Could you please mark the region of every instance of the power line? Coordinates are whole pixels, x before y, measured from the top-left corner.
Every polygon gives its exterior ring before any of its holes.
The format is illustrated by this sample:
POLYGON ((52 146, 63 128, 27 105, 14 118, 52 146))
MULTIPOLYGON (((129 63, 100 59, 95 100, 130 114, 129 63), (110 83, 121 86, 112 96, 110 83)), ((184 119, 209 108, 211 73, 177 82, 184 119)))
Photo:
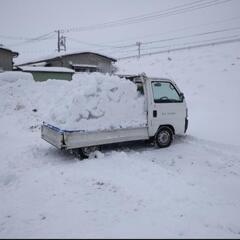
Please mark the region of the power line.
MULTIPOLYGON (((156 49, 170 47, 173 45, 150 47, 146 48, 140 48, 140 46, 141 45, 148 45, 157 43, 161 42, 172 41, 182 39, 191 38, 199 36, 206 36, 210 35, 215 34, 232 31, 235 30, 240 30, 240 27, 235 27, 233 28, 228 28, 230 29, 224 28, 226 29, 220 29, 212 31, 202 32, 194 34, 182 36, 171 38, 163 39, 147 42, 141 42, 141 44, 139 45, 137 45, 138 47, 138 52, 140 52, 140 49, 143 51, 149 49, 156 49)), ((136 47, 136 45, 136 43, 134 44, 123 46, 104 46, 105 48, 103 49, 97 49, 100 50, 106 50, 106 48, 112 49, 111 48, 119 49, 117 51, 110 52, 110 54, 120 52, 118 53, 123 53, 136 52, 136 49, 129 50, 123 51, 121 49, 132 47, 136 47)), ((80 41, 76 41, 82 43, 89 45, 98 46, 104 47, 102 46, 104 45, 93 44, 80 41)), ((212 39, 213 40, 218 40, 223 38, 221 37, 222 38, 212 39)), ((204 41, 208 41, 210 40, 206 40, 204 41)), ((140 55, 140 53, 137 54, 140 55)))
POLYGON ((161 46, 150 47, 144 48, 141 50, 157 49, 164 48, 175 47, 180 45, 180 46, 184 45, 182 46, 193 44, 199 44, 211 41, 225 40, 226 39, 233 38, 237 38, 239 37, 239 33, 238 35, 235 35, 223 37, 219 37, 211 39, 207 39, 198 41, 190 42, 178 44, 169 45, 161 46))
POLYGON ((28 40, 26 40, 22 42, 14 44, 9 45, 9 46, 13 47, 27 44, 40 41, 46 40, 50 39, 54 37, 54 32, 50 32, 48 33, 43 35, 37 36, 39 37, 32 38, 28 40))
POLYGON ((12 36, 4 35, 0 35, 0 38, 14 40, 21 40, 26 41, 31 39, 29 38, 28 38, 17 36, 12 36))
POLYGON ((81 41, 77 39, 71 38, 73 37, 68 37, 68 39, 73 41, 77 43, 79 43, 85 45, 97 47, 101 47, 104 48, 99 50, 105 50, 103 49, 110 48, 108 49, 112 48, 119 49, 131 47, 136 46, 135 44, 124 45, 120 46, 109 45, 105 45, 93 43, 85 42, 86 41, 81 41))
POLYGON ((162 11, 151 12, 151 13, 139 15, 134 17, 125 18, 108 22, 92 25, 84 27, 78 27, 66 29, 61 30, 67 32, 72 31, 79 31, 91 28, 105 27, 106 25, 117 24, 121 24, 121 23, 133 20, 136 20, 140 18, 148 16, 154 14, 159 14, 160 12, 164 12, 177 8, 188 5, 192 5, 199 2, 201 2, 204 0, 200 0, 193 2, 189 4, 179 5, 181 6, 176 6, 172 8, 162 11))
MULTIPOLYGON (((119 23, 121 24, 126 21, 135 20, 140 20, 137 18, 154 17, 154 15, 152 17, 152 13, 153 14, 164 12, 184 7, 193 5, 197 3, 205 4, 208 2, 204 3, 201 3, 205 0, 199 0, 194 2, 173 7, 169 9, 162 11, 159 12, 159 11, 147 14, 144 14, 133 17, 117 20, 110 22, 88 26, 84 27, 67 29, 65 30, 61 30, 60 29, 61 33, 66 32, 77 30, 85 29, 92 28, 92 27, 96 28, 110 24, 114 24, 119 23)), ((44 37, 49 34, 53 33, 54 31, 51 32, 35 38, 28 38, 17 36, 8 36, 0 35, 1 38, 3 38, 15 40, 19 40, 28 41, 37 40, 40 38, 44 37)), ((208 3, 212 2, 216 2, 218 0, 212 0, 208 3)), ((227 1, 232 1, 230 0, 224 0, 227 1)))
MULTIPOLYGON (((232 1, 233 0, 222 0, 224 1, 217 0, 213 0, 205 2, 203 0, 199 0, 188 4, 179 5, 164 11, 160 11, 161 14, 159 16, 159 10, 158 12, 154 12, 154 14, 158 13, 157 17, 164 16, 167 14, 170 16, 173 15, 183 13, 190 11, 199 9, 216 5, 232 1)), ((88 27, 78 28, 79 29, 74 28, 65 30, 61 30, 61 32, 65 32, 87 30, 91 30, 91 28, 98 28, 112 27, 116 25, 109 26, 112 24, 132 24, 128 21, 134 21, 138 20, 139 21, 139 17, 143 18, 141 20, 140 18, 141 21, 147 18, 148 19, 157 16, 152 13, 151 14, 139 15, 140 16, 124 19, 118 20, 111 22, 101 24, 93 25, 88 27), (126 22, 121 22, 124 21, 126 22)), ((121 48, 134 47, 135 45, 136 44, 131 44, 123 46, 114 46, 97 44, 93 43, 89 43, 78 40, 77 39, 69 38, 70 40, 83 44, 96 47, 111 48, 121 48)), ((101 49, 99 50, 103 50, 105 49, 101 49)))
MULTIPOLYGON (((144 14, 133 17, 117 20, 110 22, 83 27, 78 28, 74 28, 63 30, 61 31, 63 32, 78 31, 84 31, 89 30, 100 29, 108 27, 112 27, 125 25, 147 21, 162 17, 167 17, 172 16, 177 14, 181 14, 194 11, 200 9, 216 5, 221 4, 232 1, 233 0, 200 0, 180 5, 161 11, 151 12, 153 13, 144 14)), ((46 40, 52 38, 52 34, 54 34, 54 32, 51 32, 44 34, 35 38, 29 38, 13 37, 15 40, 20 39, 25 41, 20 43, 18 43, 11 46, 17 46, 26 44, 38 41, 46 40)), ((81 42, 83 44, 92 45, 107 48, 121 48, 134 47, 135 45, 136 44, 132 44, 123 46, 111 46, 96 44, 81 42)), ((10 36, 6 36, 4 37, 11 38, 10 36)))
MULTIPOLYGON (((180 14, 183 14, 197 10, 213 6, 225 3, 232 1, 233 0, 199 0, 193 2, 180 5, 164 10, 136 16, 104 23, 92 25, 84 27, 61 30, 62 32, 81 31, 100 29, 111 27, 116 27, 131 24, 139 23, 156 19, 163 17, 168 17, 180 14)), ((53 38, 54 31, 47 33, 42 35, 35 38, 30 38, 12 37, 16 40, 24 40, 23 42, 12 45, 13 46, 17 46, 31 43, 39 41, 46 40, 53 38)), ((119 46, 105 45, 93 43, 89 43, 85 42, 72 38, 67 38, 73 41, 83 44, 91 46, 100 47, 105 48, 100 50, 106 50, 106 48, 113 49, 120 49, 131 48, 136 47, 136 44, 131 44, 119 46)), ((164 41, 167 41, 191 37, 195 36, 199 36, 201 34, 213 34, 214 30, 212 33, 205 33, 195 34, 166 39, 156 40, 155 41, 142 43, 144 45, 151 44, 164 41)), ((5 36, 7 38, 12 38, 9 36, 5 36)), ((225 31, 231 31, 226 29, 225 31)), ((0 35, 0 37, 5 37, 0 35)))
POLYGON ((226 32, 234 30, 240 30, 240 27, 233 27, 235 28, 230 28, 218 30, 205 32, 194 34, 183 36, 171 38, 158 40, 146 42, 141 43, 144 45, 154 44, 154 43, 170 41, 182 39, 194 37, 199 36, 209 35, 219 33, 226 32))
MULTIPOLYGON (((149 42, 142 42, 141 44, 146 46, 147 45, 153 44, 161 42, 166 42, 173 41, 181 39, 192 38, 199 36, 208 36, 214 34, 222 33, 223 32, 227 32, 235 30, 240 30, 240 27, 234 27, 236 28, 225 29, 221 29, 213 31, 203 32, 189 35, 185 36, 180 36, 178 37, 165 39, 157 40, 149 42)), ((121 51, 121 53, 128 52, 132 52, 136 50, 129 50, 127 51, 121 51)), ((149 49, 149 46, 148 48, 144 47, 146 48, 141 48, 141 50, 149 49)), ((109 52, 111 53, 118 52, 116 51, 112 51, 114 52, 109 52)), ((172 45, 168 45, 165 47, 169 47, 172 45)), ((154 48, 159 48, 157 47, 151 47, 154 48)))
POLYGON ((162 11, 152 13, 144 15, 134 16, 136 17, 122 19, 110 22, 82 27, 66 29, 60 30, 63 32, 73 32, 82 31, 97 30, 105 28, 114 27, 131 24, 143 22, 156 19, 156 18, 173 16, 174 15, 190 12, 204 8, 205 8, 221 4, 232 1, 233 0, 213 0, 205 2, 202 0, 198 1, 197 1, 190 3, 181 5, 162 11))
MULTIPOLYGON (((150 48, 146 48, 143 50, 156 49, 171 47, 171 48, 161 50, 161 51, 150 52, 141 54, 141 56, 144 56, 158 54, 176 51, 179 51, 189 49, 197 48, 214 45, 225 44, 229 43, 238 42, 240 41, 240 37, 239 35, 236 35, 227 37, 220 38, 216 38, 202 41, 194 42, 190 42, 178 45, 172 45, 157 47, 150 48)), ((136 58, 136 55, 132 55, 130 56, 121 57, 117 58, 120 60, 121 59, 136 58)))
MULTIPOLYGON (((239 27, 235 27, 237 28, 229 28, 212 31, 205 32, 182 36, 169 38, 165 39, 157 40, 146 42, 142 42, 143 45, 146 45, 155 43, 159 42, 170 41, 174 40, 181 39, 198 36, 212 34, 217 33, 230 31, 239 29, 239 27)), ((95 49, 100 51, 105 50, 108 48, 111 49, 117 49, 132 48, 136 46, 135 42, 127 45, 120 45, 116 46, 112 45, 104 45, 100 44, 92 43, 81 41, 80 40, 69 37, 68 38, 68 39, 81 44, 96 47, 102 47, 99 49, 95 49)), ((176 32, 188 29, 195 28, 202 26, 206 26, 218 23, 223 23, 231 21, 238 19, 240 19, 240 17, 232 17, 234 18, 230 18, 219 21, 217 21, 210 23, 202 24, 184 28, 177 29, 160 34, 163 35, 169 32, 176 32)), ((112 51, 115 52, 117 51, 112 51)))
MULTIPOLYGON (((238 35, 233 35, 231 36, 221 37, 210 39, 203 40, 197 41, 177 44, 167 45, 151 47, 148 47, 142 48, 142 51, 153 49, 166 49, 162 51, 166 52, 171 51, 171 50, 173 47, 184 46, 194 44, 198 44, 205 43, 211 41, 225 40, 231 38, 237 38, 240 36, 238 35)), ((136 52, 136 50, 130 50, 126 51, 123 52, 127 53, 132 52, 136 52)), ((135 55, 134 55, 135 57, 137 56, 135 55)))
POLYGON ((28 38, 19 36, 14 36, 4 35, 0 35, 0 38, 15 40, 29 41, 33 41, 38 40, 44 38, 50 34, 51 33, 52 33, 54 32, 50 32, 50 33, 48 33, 41 35, 37 37, 32 38, 28 38))
POLYGON ((32 41, 44 40, 50 36, 51 34, 51 37, 54 33, 54 31, 51 31, 51 32, 41 35, 37 37, 29 39, 32 41))
POLYGON ((191 29, 195 29, 204 26, 209 26, 215 24, 224 23, 232 21, 239 19, 240 19, 240 17, 231 17, 233 18, 229 18, 222 20, 216 21, 208 23, 201 24, 189 26, 190 27, 186 27, 175 29, 168 31, 156 34, 141 35, 141 36, 136 37, 132 37, 127 39, 111 42, 109 44, 125 42, 129 42, 131 40, 135 41, 140 39, 147 38, 155 36, 164 35, 174 32, 179 32, 191 29))

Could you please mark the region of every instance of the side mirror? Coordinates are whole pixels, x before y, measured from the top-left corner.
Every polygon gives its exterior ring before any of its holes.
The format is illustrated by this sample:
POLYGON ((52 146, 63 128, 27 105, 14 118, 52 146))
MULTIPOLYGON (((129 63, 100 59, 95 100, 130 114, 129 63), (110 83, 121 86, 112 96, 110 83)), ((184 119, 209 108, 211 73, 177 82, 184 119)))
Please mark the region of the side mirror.
POLYGON ((179 95, 182 102, 184 99, 185 98, 184 93, 181 92, 179 95))

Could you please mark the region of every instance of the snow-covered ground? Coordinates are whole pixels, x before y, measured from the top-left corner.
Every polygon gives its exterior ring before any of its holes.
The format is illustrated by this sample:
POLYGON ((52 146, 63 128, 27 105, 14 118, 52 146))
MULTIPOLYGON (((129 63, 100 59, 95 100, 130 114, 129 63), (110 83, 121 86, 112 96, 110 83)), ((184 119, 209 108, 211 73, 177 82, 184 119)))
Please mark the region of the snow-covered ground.
MULTIPOLYGON (((33 99, 38 98, 37 92, 33 97, 27 90, 25 95, 29 96, 29 104, 13 106, 11 100, 16 94, 16 83, 6 92, 6 84, 0 84, 0 146, 0 237, 16 237, 27 238, 34 237, 123 238, 131 237, 146 238, 173 238, 196 237, 240 238, 240 125, 239 101, 240 79, 240 44, 225 45, 146 57, 139 60, 125 60, 118 63, 120 73, 136 73, 145 72, 149 75, 173 78, 185 94, 189 110, 189 129, 186 136, 175 138, 172 146, 166 149, 158 149, 150 145, 139 144, 125 145, 118 147, 109 147, 98 153, 96 158, 79 161, 72 156, 58 151, 40 138, 39 120, 44 111, 44 106, 34 112, 33 99)), ((54 88, 49 92, 54 95, 54 88)))

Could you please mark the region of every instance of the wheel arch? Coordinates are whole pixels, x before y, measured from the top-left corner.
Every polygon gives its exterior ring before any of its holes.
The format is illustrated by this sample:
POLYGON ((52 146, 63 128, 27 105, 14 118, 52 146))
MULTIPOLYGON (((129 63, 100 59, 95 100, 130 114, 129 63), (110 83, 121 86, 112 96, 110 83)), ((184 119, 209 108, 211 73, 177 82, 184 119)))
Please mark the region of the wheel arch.
POLYGON ((160 129, 167 128, 169 128, 172 132, 174 136, 175 134, 175 130, 173 126, 169 124, 164 124, 166 125, 160 125, 158 129, 155 134, 156 135, 160 129))

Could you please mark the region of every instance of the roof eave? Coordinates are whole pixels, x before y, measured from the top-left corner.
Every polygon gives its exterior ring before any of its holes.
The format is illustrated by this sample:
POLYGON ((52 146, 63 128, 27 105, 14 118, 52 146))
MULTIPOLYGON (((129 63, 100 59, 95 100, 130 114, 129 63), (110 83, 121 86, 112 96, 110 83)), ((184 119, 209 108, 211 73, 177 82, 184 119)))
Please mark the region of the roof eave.
POLYGON ((12 52, 13 57, 15 58, 19 56, 19 53, 17 52, 12 52))
POLYGON ((16 66, 21 66, 33 64, 38 63, 45 62, 49 61, 56 60, 65 56, 69 56, 79 54, 86 54, 88 53, 98 55, 110 60, 113 62, 117 62, 117 59, 112 58, 107 56, 102 55, 102 54, 91 52, 80 52, 78 53, 73 53, 62 55, 57 56, 50 58, 34 61, 29 62, 25 63, 19 64, 16 66))
POLYGON ((2 49, 11 53, 14 58, 20 55, 18 54, 20 53, 10 50, 12 49, 10 49, 3 47, 0 46, 0 49, 2 49))

